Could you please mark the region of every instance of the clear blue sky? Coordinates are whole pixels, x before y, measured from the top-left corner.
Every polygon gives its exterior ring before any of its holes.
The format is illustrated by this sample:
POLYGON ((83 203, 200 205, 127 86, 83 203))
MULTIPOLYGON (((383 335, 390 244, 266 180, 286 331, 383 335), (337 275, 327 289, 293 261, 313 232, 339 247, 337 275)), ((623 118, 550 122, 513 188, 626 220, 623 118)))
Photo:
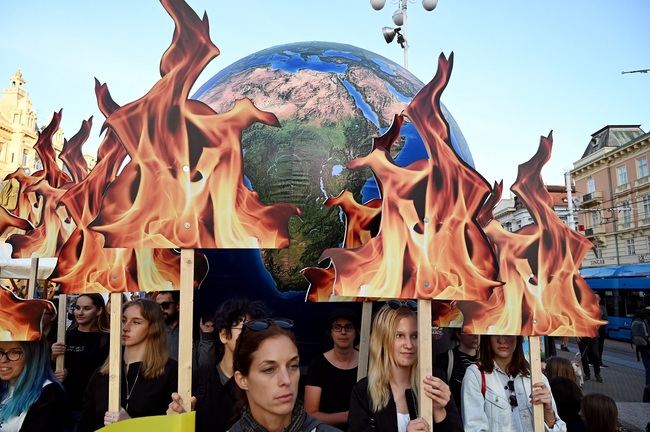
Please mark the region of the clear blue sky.
MULTIPOLYGON (((645 131, 650 131, 650 74, 620 74, 623 70, 650 69, 650 0, 562 0, 512 1, 440 0, 436 11, 425 12, 420 1, 408 4, 409 69, 425 83, 435 75, 438 54, 455 52, 454 72, 442 99, 466 136, 478 170, 491 182, 503 179, 507 189, 515 179, 518 165, 534 155, 541 135, 553 130, 555 141, 552 158, 543 173, 546 184, 564 184, 564 171, 580 158, 593 132, 608 124, 640 124, 645 131)), ((157 80, 160 57, 171 41, 173 23, 157 0, 72 1, 26 0, 3 4, 0 55, 0 87, 8 86, 10 77, 20 67, 40 126, 54 110, 64 109, 63 126, 67 138, 77 131, 82 120, 94 115, 95 126, 83 152, 95 154, 99 139, 99 128, 103 118, 95 106, 93 77, 107 83, 116 102, 123 105, 144 95, 157 80)), ((198 15, 208 12, 212 39, 221 51, 198 80, 199 85, 235 60, 268 47, 298 41, 329 41, 352 44, 372 51, 403 64, 403 51, 396 43, 386 44, 381 35, 382 26, 393 26, 391 15, 398 7, 389 0, 382 11, 374 11, 367 0, 291 0, 261 1, 188 0, 198 15)))

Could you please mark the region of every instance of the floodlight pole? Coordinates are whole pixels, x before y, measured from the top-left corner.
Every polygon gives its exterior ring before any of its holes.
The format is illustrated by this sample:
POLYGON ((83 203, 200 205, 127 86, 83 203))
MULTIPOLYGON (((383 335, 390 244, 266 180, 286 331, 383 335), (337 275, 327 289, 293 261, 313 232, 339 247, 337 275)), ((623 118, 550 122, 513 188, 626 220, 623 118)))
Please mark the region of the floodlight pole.
MULTIPOLYGON (((399 8, 393 15, 393 21, 395 25, 401 28, 401 35, 399 32, 397 41, 404 50, 404 66, 408 71, 408 51, 409 45, 408 40, 408 29, 407 14, 409 1, 415 1, 413 0, 392 0, 393 4, 397 3, 399 8)), ((422 5, 425 10, 431 12, 437 7, 438 0, 423 0, 422 5)), ((386 0, 370 0, 371 6, 376 10, 380 10, 384 7, 386 0)), ((393 41, 387 39, 387 43, 393 41)))
POLYGON ((409 49, 408 39, 407 10, 408 0, 401 0, 401 6, 403 17, 403 22, 402 27, 403 31, 404 43, 403 49, 404 53, 404 66, 408 71, 408 47, 409 49))

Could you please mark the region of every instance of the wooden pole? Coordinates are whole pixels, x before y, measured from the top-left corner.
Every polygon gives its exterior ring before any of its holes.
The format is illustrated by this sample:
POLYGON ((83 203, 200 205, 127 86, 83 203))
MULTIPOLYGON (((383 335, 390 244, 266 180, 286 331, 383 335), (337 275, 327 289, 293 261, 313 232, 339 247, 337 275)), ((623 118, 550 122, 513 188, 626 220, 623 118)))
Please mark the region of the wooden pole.
POLYGON ((179 332, 178 381, 178 391, 183 401, 183 407, 187 413, 191 411, 192 356, 193 349, 192 344, 193 310, 194 276, 194 264, 195 256, 193 249, 181 249, 181 256, 180 281, 180 303, 179 332))
MULTIPOLYGON (((530 361, 531 367, 531 378, 532 384, 542 381, 540 338, 539 336, 530 336, 529 339, 530 361)), ((533 412, 534 428, 535 432, 541 432, 545 431, 543 405, 539 404, 533 406, 533 412)))
MULTIPOLYGON (((122 299, 123 297, 121 292, 111 292, 110 297, 112 313, 110 315, 110 328, 109 375, 108 411, 119 412, 121 407, 121 384, 122 362, 121 325, 122 327, 122 299)), ((108 313, 105 308, 104 313, 108 313)))
MULTIPOLYGON (((57 342, 65 343, 66 322, 67 314, 67 295, 60 292, 59 296, 57 324, 57 342)), ((65 354, 56 357, 56 370, 61 372, 64 368, 64 364, 65 354)))
POLYGON ((37 282, 39 261, 39 258, 31 258, 30 277, 27 288, 25 298, 28 299, 33 299, 35 298, 37 282))
POLYGON ((431 300, 418 300, 418 357, 419 361, 418 365, 420 380, 418 384, 418 410, 419 416, 425 419, 428 423, 431 429, 433 429, 433 409, 432 402, 426 395, 424 391, 422 381, 425 376, 432 375, 433 366, 432 353, 432 336, 431 329, 432 327, 431 300))
POLYGON ((357 380, 358 381, 365 377, 367 374, 369 358, 369 348, 371 324, 372 312, 372 302, 364 302, 362 308, 362 314, 360 334, 360 347, 357 380))

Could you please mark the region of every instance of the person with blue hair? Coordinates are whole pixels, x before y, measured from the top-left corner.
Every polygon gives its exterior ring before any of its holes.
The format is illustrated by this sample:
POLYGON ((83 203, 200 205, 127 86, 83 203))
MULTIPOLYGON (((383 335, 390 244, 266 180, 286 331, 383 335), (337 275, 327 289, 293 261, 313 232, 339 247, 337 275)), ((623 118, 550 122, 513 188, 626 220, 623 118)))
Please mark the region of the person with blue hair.
POLYGON ((0 432, 38 432, 46 430, 50 432, 62 432, 67 417, 61 414, 66 411, 66 396, 62 385, 55 377, 50 364, 50 351, 45 337, 35 341, 22 341, 18 342, 8 341, 0 342, 0 432))

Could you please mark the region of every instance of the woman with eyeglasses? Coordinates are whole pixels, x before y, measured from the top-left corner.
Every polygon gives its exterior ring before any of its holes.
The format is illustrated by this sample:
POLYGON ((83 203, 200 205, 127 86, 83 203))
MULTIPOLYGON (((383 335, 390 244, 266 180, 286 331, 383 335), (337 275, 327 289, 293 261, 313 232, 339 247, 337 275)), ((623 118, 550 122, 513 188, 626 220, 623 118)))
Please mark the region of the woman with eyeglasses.
POLYGON ((51 431, 58 432, 63 430, 65 415, 65 393, 63 387, 55 377, 50 365, 50 356, 49 347, 45 338, 34 341, 8 342, 0 342, 0 432, 32 432, 51 431))
POLYGON ((355 347, 355 343, 358 332, 357 316, 349 308, 337 308, 330 313, 328 320, 328 334, 332 339, 334 345, 332 349, 313 359, 309 367, 306 378, 304 399, 305 409, 307 413, 325 423, 347 430, 347 426, 349 406, 349 395, 357 380, 359 354, 355 347))
POLYGON ((263 432, 330 432, 339 430, 331 426, 323 424, 306 413, 303 406, 298 400, 298 390, 300 375, 298 350, 296 341, 290 329, 294 324, 288 319, 268 319, 266 320, 252 320, 245 323, 236 345, 233 368, 235 381, 239 389, 239 403, 241 407, 241 417, 228 431, 233 432, 246 432, 250 431, 263 432))
POLYGON ((388 432, 443 431, 462 431, 462 423, 448 386, 439 376, 427 376, 420 380, 418 373, 418 335, 416 313, 418 304, 414 301, 403 302, 396 300, 391 300, 378 311, 373 321, 370 345, 370 358, 368 376, 357 383, 353 388, 350 404, 349 419, 350 431, 359 432, 373 431, 388 432), (418 416, 416 398, 420 384, 432 404, 434 425, 429 425, 425 419, 418 416))
POLYGON ((531 383, 530 366, 525 358, 523 350, 523 336, 493 336, 483 335, 480 340, 479 365, 470 365, 463 380, 461 394, 464 427, 466 431, 517 431, 530 432, 534 431, 533 405, 543 404, 545 431, 566 431, 566 423, 559 418, 547 378, 543 374, 541 382, 531 383))
POLYGON ((84 392, 93 373, 107 359, 109 352, 109 323, 104 298, 101 294, 81 294, 75 302, 74 313, 74 322, 66 332, 65 343, 57 342, 52 345, 52 361, 56 360, 57 356, 65 354, 64 369, 59 371, 55 371, 55 375, 63 384, 67 394, 69 411, 72 415, 72 430, 81 417, 82 403, 84 392))
POLYGON ((123 368, 121 376, 121 407, 119 411, 108 411, 109 367, 109 359, 93 375, 84 394, 82 417, 77 428, 78 432, 93 431, 115 422, 132 418, 159 415, 164 415, 171 400, 171 394, 176 391, 178 380, 178 366, 176 361, 168 357, 163 317, 160 306, 153 300, 142 298, 125 303, 122 309, 122 324, 123 368))

